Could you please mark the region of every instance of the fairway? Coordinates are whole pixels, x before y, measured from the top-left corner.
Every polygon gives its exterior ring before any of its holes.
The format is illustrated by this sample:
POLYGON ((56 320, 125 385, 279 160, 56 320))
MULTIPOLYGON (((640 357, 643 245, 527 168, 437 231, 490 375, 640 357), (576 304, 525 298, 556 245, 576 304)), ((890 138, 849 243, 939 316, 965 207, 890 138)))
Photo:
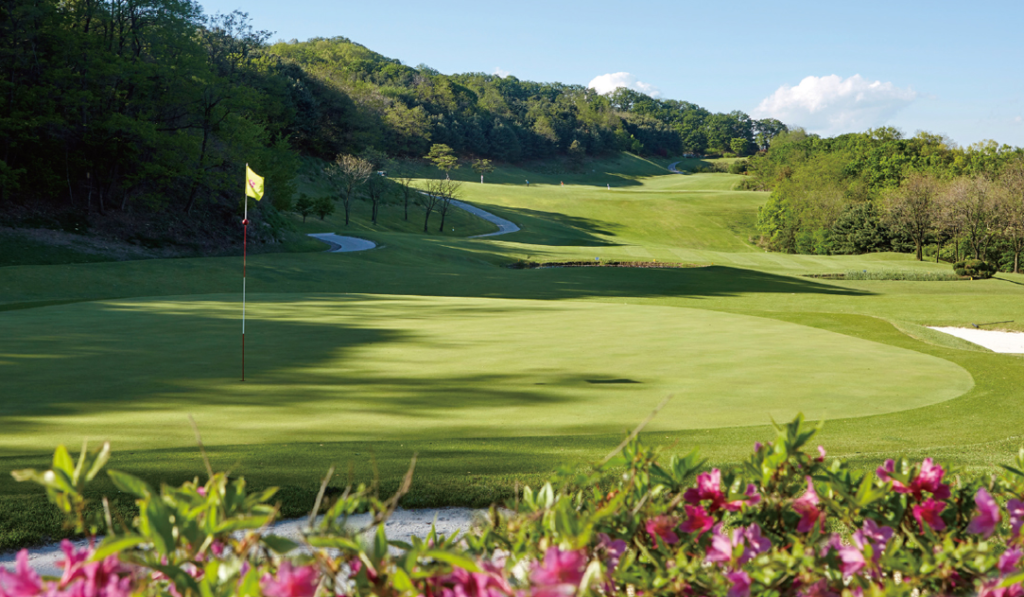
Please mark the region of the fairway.
POLYGON ((675 397, 651 427, 666 430, 762 424, 771 418, 786 420, 802 411, 814 417, 843 418, 897 412, 951 399, 969 391, 974 381, 964 369, 929 355, 770 319, 684 308, 514 300, 346 295, 253 295, 249 298, 246 383, 239 382, 238 305, 235 296, 169 297, 161 299, 95 302, 0 314, 6 334, 0 388, 7 398, 2 419, 5 454, 41 452, 58 443, 109 439, 124 450, 187 446, 193 441, 185 416, 192 413, 202 425, 207 444, 314 442, 613 433, 625 430, 669 394, 675 397), (41 336, 37 330, 51 325, 61 333, 41 336))
MULTIPOLYGON (((1003 274, 991 280, 928 282, 821 279, 806 275, 855 271, 947 272, 949 267, 894 253, 839 256, 769 254, 752 243, 757 212, 768 194, 735 190, 742 176, 725 174, 671 175, 656 163, 623 153, 580 174, 546 174, 503 166, 481 184, 467 168, 451 173, 463 179, 464 200, 520 226, 518 233, 473 239, 495 227, 459 209, 444 230, 422 233, 422 211, 405 221, 401 205, 387 204, 382 226, 370 225, 367 205, 357 202, 351 227, 337 214, 321 220, 292 217, 293 235, 280 252, 249 255, 245 383, 240 383, 240 258, 221 257, 0 267, 0 464, 8 469, 45 466, 54 445, 112 440, 115 467, 151 478, 190 479, 202 470, 186 415, 194 415, 216 466, 230 467, 257 486, 286 485, 285 513, 307 512, 328 466, 352 467, 352 479, 394 487, 418 452, 416 481, 405 505, 486 505, 509 496, 516 484, 535 484, 560 465, 587 467, 607 453, 666 396, 674 397, 646 430, 644 440, 678 452, 696 447, 715 464, 728 465, 774 434, 769 425, 801 413, 826 423, 820 438, 832 454, 873 470, 881 455, 938 456, 969 471, 987 471, 1014 458, 1024 423, 1024 357, 994 353, 926 328, 1001 321, 1003 329, 1024 330, 1024 276, 1003 274), (655 261, 690 265, 673 269, 583 268, 510 269, 508 265, 523 261, 655 261), (372 251, 331 255, 305 233, 351 234, 378 244, 372 251)), ((0 519, 20 515, 31 488, 0 475, 0 519)), ((0 546, 25 544, 60 529, 27 531, 15 522, 0 527, 0 546)))

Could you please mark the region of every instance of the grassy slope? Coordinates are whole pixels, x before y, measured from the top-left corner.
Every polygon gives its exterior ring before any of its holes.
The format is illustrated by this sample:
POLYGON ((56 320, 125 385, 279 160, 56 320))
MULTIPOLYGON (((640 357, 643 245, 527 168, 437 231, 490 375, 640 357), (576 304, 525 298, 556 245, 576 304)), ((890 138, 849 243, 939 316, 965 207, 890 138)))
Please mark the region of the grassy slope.
MULTIPOLYGON (((590 461, 608 450, 661 393, 687 385, 686 371, 700 371, 700 382, 674 400, 682 410, 694 393, 786 382, 780 369, 746 369, 761 356, 751 338, 738 334, 722 341, 692 328, 703 320, 741 331, 748 320, 727 317, 727 313, 764 318, 757 327, 795 352, 808 338, 823 338, 817 378, 800 384, 808 396, 834 399, 830 387, 885 386, 897 392, 911 374, 945 362, 932 381, 962 383, 961 368, 973 377, 974 386, 954 399, 926 390, 912 403, 889 397, 889 403, 909 410, 844 419, 832 411, 822 438, 832 453, 872 466, 882 454, 935 455, 973 469, 1007 461, 1019 442, 1024 379, 1020 357, 988 353, 936 338, 917 327, 1015 319, 1020 330, 1024 280, 1019 275, 978 282, 870 282, 811 280, 797 274, 885 268, 949 268, 890 254, 840 257, 765 254, 747 243, 762 194, 731 191, 738 177, 727 175, 660 176, 661 165, 624 155, 612 163, 596 163, 583 175, 503 169, 465 187, 466 199, 520 223, 522 232, 493 239, 414 234, 400 227, 369 230, 359 223, 359 234, 387 245, 386 249, 351 255, 267 254, 250 258, 249 292, 286 293, 318 305, 287 313, 285 297, 265 297, 278 313, 253 319, 285 347, 308 346, 310 351, 275 351, 271 378, 252 385, 267 399, 292 393, 303 403, 274 426, 229 428, 212 449, 215 465, 241 471, 254 483, 288 485, 287 507, 296 511, 311 504, 317 476, 333 462, 366 479, 376 465, 386 486, 393 484, 414 451, 421 454, 410 505, 483 504, 508 494, 513 481, 534 482, 558 463, 590 461), (463 436, 439 432, 449 415, 428 411, 382 435, 347 436, 322 430, 275 437, 283 429, 317 425, 319 409, 352 408, 350 393, 331 394, 356 377, 352 393, 388 395, 428 405, 431 391, 459 406, 463 436), (612 423, 558 435, 556 416, 600 397, 617 409, 637 384, 588 384, 591 375, 658 378, 649 395, 609 414, 612 423), (593 259, 655 259, 716 265, 682 270, 620 270, 608 268, 514 271, 495 266, 525 257, 539 260, 593 259), (329 309, 341 304, 310 293, 342 293, 540 300, 510 303, 404 298, 394 308, 340 315, 329 309), (482 398, 542 397, 541 407, 554 409, 535 426, 520 411, 516 431, 533 437, 503 437, 493 430, 511 416, 480 402, 482 398), (850 353, 863 345, 888 362, 885 372, 856 370, 850 353), (508 353, 481 349, 499 338, 513 343, 508 353), (698 337, 701 350, 688 354, 682 337, 698 337), (572 382, 539 387, 547 375, 572 382), (664 307, 699 309, 667 317, 664 307), (453 361, 460 353, 473 364, 462 370, 453 361), (516 376, 531 366, 550 372, 516 376), (742 371, 757 371, 747 379, 731 377, 742 371)), ((72 426, 111 425, 123 436, 133 435, 134 417, 159 417, 168 404, 214 416, 203 390, 232 388, 219 399, 232 409, 249 403, 217 368, 231 369, 233 355, 206 358, 175 338, 190 325, 204 333, 191 336, 212 354, 234 347, 231 307, 180 297, 237 292, 238 259, 216 258, 0 268, 0 318, 19 348, 2 356, 2 394, 21 382, 19 412, 7 400, 0 406, 4 428, 22 430, 0 441, 0 467, 43 466, 46 460, 28 453, 72 426), (168 356, 157 356, 126 323, 165 333, 168 356), (33 309, 47 303, 130 297, 179 297, 33 309), (82 394, 117 405, 99 414, 94 403, 74 403, 82 394), (82 326, 82 333, 61 344, 71 324, 82 326), (122 364, 139 377, 116 382, 122 364), (209 336, 223 327, 227 340, 209 336)), ((164 417, 175 447, 115 452, 115 466, 148 475, 187 479, 201 470, 185 425, 164 417)), ((665 423, 649 441, 700 447, 716 462, 733 461, 771 433, 765 425, 699 430, 665 423)), ((0 498, 0 546, 32 540, 36 513, 22 497, 0 498)), ((0 494, 28 495, 33 490, 0 480, 0 494)), ((307 223, 308 231, 342 230, 337 216, 327 225, 307 223)), ((739 412, 737 422, 757 423, 757 413, 739 412)), ((388 431, 387 413, 377 412, 375 424, 388 431)), ((462 168, 455 175, 472 181, 473 173, 462 168)), ((266 409, 288 414, 290 404, 266 409)), ((200 421, 214 435, 218 423, 200 421)))

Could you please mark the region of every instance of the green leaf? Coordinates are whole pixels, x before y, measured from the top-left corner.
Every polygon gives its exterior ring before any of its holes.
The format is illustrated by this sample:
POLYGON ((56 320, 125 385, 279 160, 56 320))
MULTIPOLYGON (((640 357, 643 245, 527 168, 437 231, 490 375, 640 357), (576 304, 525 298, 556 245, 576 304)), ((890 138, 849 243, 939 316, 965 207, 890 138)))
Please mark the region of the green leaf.
POLYGON ((144 499, 150 497, 153 493, 152 489, 142 480, 132 475, 114 470, 108 470, 108 475, 117 488, 123 491, 144 499))
POLYGON ((63 471, 69 480, 73 474, 75 465, 70 455, 65 446, 59 445, 54 453, 52 467, 54 471, 63 471))
POLYGON ((313 547, 326 548, 332 548, 350 551, 351 552, 360 552, 360 545, 355 541, 349 538, 334 536, 309 536, 306 541, 313 547))
POLYGON ((286 538, 274 535, 265 535, 261 537, 261 542, 275 552, 279 554, 285 554, 299 547, 297 543, 286 538))
POLYGON ((406 572, 402 568, 397 568, 392 575, 392 580, 396 589, 403 592, 409 592, 414 590, 414 585, 406 572))
POLYGON ((422 556, 431 558, 455 566, 462 568, 470 572, 479 572, 480 570, 475 561, 461 554, 437 550, 429 550, 424 552, 422 556))
POLYGON ((92 465, 86 474, 85 479, 86 482, 91 482, 110 458, 110 442, 104 442, 92 465))
POLYGON ((140 514, 145 524, 141 525, 144 532, 148 530, 156 550, 163 555, 169 554, 176 547, 173 532, 173 525, 170 519, 171 512, 160 502, 155 500, 151 500, 146 502, 144 507, 140 514))
POLYGON ((122 552, 136 546, 148 543, 148 539, 139 535, 130 535, 126 536, 109 536, 104 539, 90 558, 90 561, 100 561, 113 554, 122 552))
POLYGON ((180 593, 185 594, 187 590, 195 593, 199 593, 199 587, 193 578, 185 571, 175 566, 154 564, 148 564, 149 567, 164 574, 173 582, 180 593))

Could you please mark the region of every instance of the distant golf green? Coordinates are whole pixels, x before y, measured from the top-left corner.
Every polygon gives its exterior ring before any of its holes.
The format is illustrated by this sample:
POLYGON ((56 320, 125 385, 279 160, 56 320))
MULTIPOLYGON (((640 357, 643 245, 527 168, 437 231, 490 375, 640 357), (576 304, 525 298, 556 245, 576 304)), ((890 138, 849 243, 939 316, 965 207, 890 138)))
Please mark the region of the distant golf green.
POLYGON ((7 396, 29 398, 6 402, 6 416, 22 422, 4 431, 5 450, 33 453, 63 442, 110 439, 123 450, 187 446, 194 441, 184 421, 189 412, 199 420, 209 445, 260 442, 427 439, 442 437, 494 437, 619 432, 670 393, 676 396, 651 429, 683 429, 762 424, 771 417, 787 420, 802 411, 813 416, 843 418, 894 412, 951 399, 968 391, 974 383, 967 371, 940 359, 912 351, 775 320, 682 308, 555 302, 419 297, 254 295, 248 312, 247 383, 240 383, 237 305, 233 295, 97 302, 0 313, 6 336, 0 370, 7 396), (44 326, 61 333, 39 335, 44 326))

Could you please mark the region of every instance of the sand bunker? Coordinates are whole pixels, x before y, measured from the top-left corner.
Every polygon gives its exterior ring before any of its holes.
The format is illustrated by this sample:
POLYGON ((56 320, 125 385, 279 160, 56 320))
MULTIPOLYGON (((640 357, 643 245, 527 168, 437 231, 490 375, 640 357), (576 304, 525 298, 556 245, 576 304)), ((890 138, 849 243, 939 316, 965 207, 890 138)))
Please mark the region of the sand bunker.
POLYGON ((931 327, 931 329, 951 335, 999 353, 1024 354, 1024 333, 977 329, 973 328, 941 327, 931 327))

